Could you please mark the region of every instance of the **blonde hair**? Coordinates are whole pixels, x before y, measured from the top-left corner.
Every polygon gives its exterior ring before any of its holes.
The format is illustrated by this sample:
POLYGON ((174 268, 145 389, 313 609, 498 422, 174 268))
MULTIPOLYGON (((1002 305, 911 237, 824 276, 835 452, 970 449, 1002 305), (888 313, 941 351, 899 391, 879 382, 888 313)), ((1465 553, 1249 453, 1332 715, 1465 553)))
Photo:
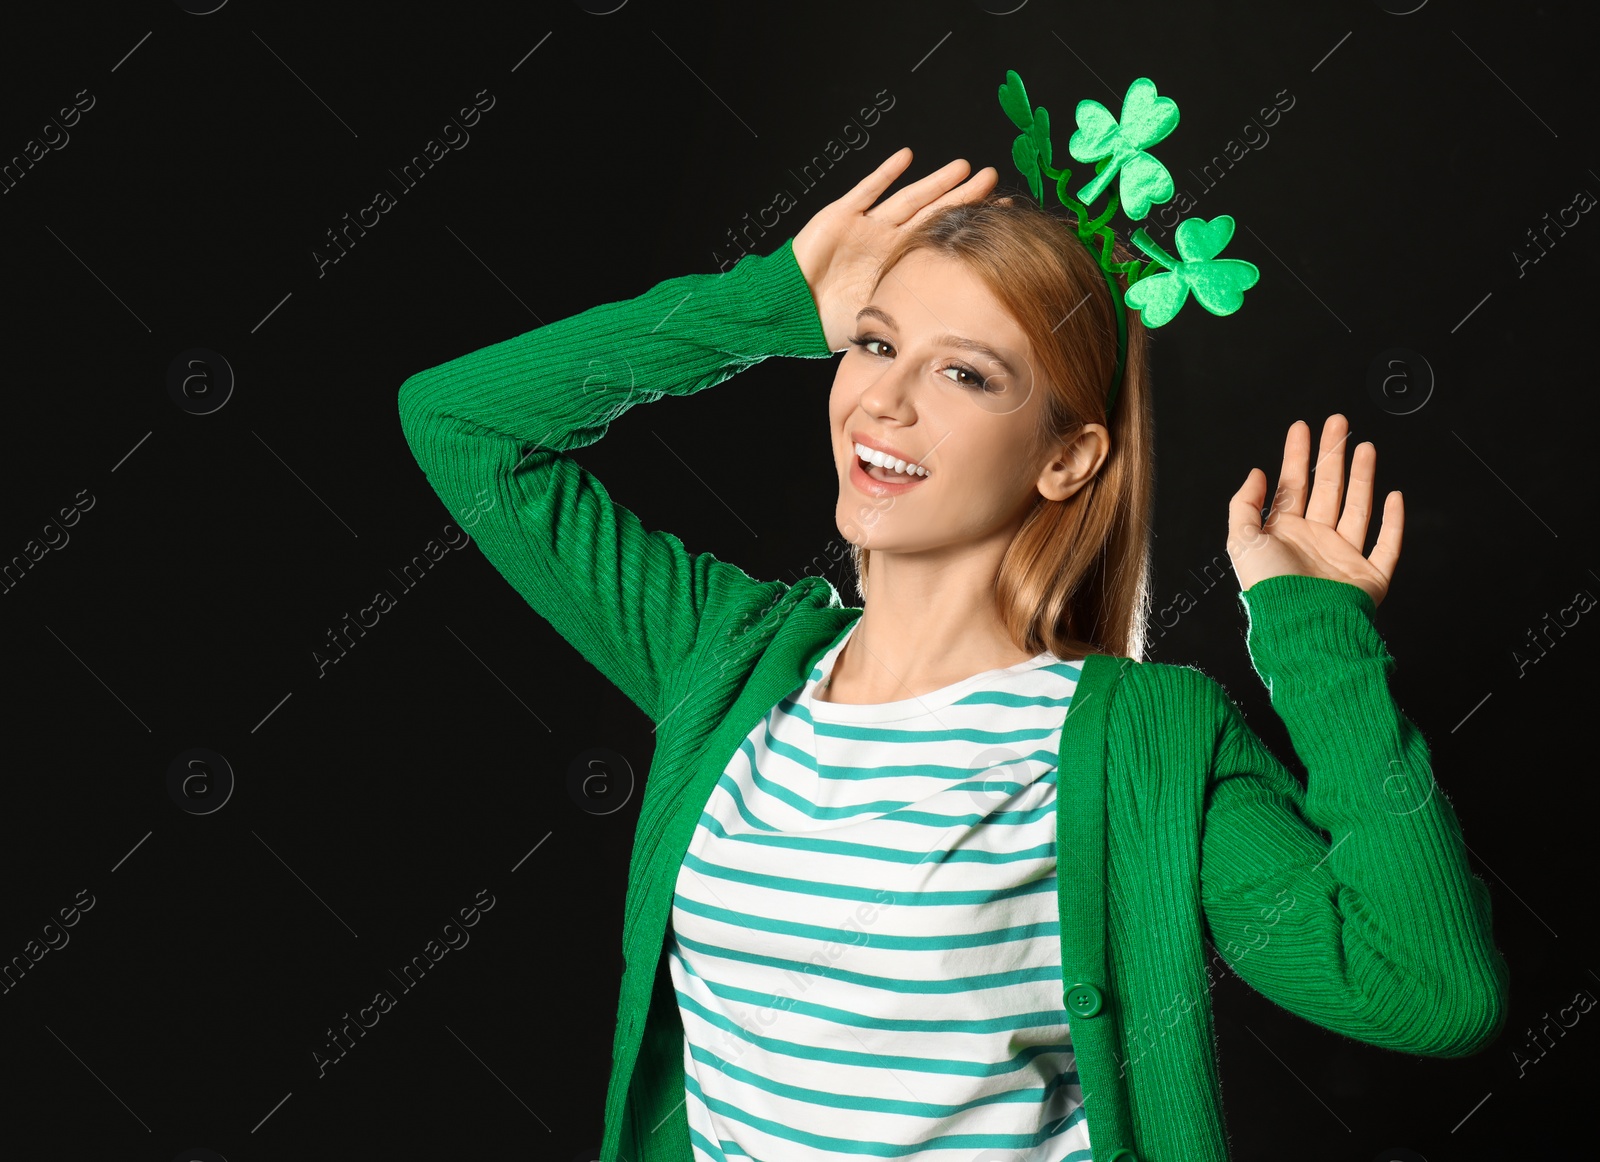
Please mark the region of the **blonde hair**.
MULTIPOLYGON (((1051 501, 1039 494, 1002 559, 994 585, 998 609, 1013 642, 1031 655, 1047 649, 1061 658, 1100 653, 1142 659, 1150 605, 1149 517, 1153 498, 1153 427, 1148 378, 1148 332, 1134 310, 1126 310, 1127 348, 1121 384, 1109 420, 1104 404, 1116 358, 1116 319, 1108 285, 1095 254, 1077 239, 1073 216, 1056 217, 1027 197, 994 192, 980 201, 944 208, 902 236, 880 264, 874 287, 906 253, 920 248, 962 261, 1022 327, 1030 343, 1037 385, 1046 392, 1033 452, 1067 439, 1086 422, 1101 423, 1110 433, 1110 452, 1098 472, 1065 501, 1051 501)), ((871 551, 852 543, 851 556, 858 594, 865 601, 871 551)), ((1116 262, 1135 257, 1119 240, 1112 255, 1116 262)))

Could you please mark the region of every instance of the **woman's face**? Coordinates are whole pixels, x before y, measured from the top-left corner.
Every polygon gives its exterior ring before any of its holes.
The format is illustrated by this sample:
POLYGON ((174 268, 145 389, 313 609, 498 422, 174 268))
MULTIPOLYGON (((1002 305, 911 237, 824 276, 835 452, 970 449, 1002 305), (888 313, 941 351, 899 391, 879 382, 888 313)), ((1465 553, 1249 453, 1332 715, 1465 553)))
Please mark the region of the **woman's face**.
MULTIPOLYGON (((955 547, 1004 534, 1006 542, 1041 491, 1041 475, 1055 457, 1033 448, 1046 386, 1037 380, 1026 334, 977 277, 958 260, 920 248, 909 253, 886 274, 856 324, 852 343, 839 362, 829 401, 830 428, 840 488, 835 521, 848 541, 876 551, 913 552, 955 547), (886 473, 859 460, 857 442, 889 451, 928 470, 926 476, 895 476, 886 484, 872 478, 886 473)), ((1060 499, 1051 477, 1042 488, 1060 499)))

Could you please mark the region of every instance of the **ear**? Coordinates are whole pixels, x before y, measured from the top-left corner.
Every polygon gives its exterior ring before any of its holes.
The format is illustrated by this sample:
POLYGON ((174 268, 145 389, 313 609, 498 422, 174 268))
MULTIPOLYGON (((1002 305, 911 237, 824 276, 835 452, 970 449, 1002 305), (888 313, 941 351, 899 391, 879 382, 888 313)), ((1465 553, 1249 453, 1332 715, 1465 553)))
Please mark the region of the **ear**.
POLYGON ((1110 442, 1108 428, 1096 423, 1088 423, 1078 430, 1070 440, 1059 445, 1056 456, 1044 468, 1037 481, 1038 492, 1046 499, 1056 501, 1065 500, 1074 494, 1097 473, 1109 454, 1110 442))

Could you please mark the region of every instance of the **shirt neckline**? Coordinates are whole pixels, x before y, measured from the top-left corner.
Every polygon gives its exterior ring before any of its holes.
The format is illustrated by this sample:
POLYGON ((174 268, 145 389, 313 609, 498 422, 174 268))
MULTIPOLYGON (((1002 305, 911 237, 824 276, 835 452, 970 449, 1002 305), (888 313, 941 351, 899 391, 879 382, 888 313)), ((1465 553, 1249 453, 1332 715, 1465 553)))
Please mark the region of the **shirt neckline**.
POLYGON ((831 674, 835 661, 859 624, 859 619, 850 625, 817 663, 815 676, 807 679, 795 701, 805 706, 814 720, 837 723, 880 723, 925 716, 943 710, 974 691, 1061 660, 1047 650, 1011 666, 986 670, 959 681, 920 695, 883 703, 858 704, 823 701, 814 697, 818 688, 831 674))

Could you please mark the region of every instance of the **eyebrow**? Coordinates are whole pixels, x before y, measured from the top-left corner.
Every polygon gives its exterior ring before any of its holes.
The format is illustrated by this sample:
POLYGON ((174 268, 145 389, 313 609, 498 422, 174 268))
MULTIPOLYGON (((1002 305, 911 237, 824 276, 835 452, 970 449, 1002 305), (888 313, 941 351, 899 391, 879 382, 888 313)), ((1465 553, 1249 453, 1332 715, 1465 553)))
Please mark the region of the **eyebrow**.
MULTIPOLYGON (((934 336, 935 345, 951 346, 978 354, 998 364, 1015 379, 1021 378, 1016 369, 1001 353, 991 346, 980 341, 950 334, 934 336)), ((868 306, 858 312, 856 318, 858 325, 862 319, 870 317, 877 318, 889 328, 899 330, 898 325, 891 315, 880 307, 868 306)))

